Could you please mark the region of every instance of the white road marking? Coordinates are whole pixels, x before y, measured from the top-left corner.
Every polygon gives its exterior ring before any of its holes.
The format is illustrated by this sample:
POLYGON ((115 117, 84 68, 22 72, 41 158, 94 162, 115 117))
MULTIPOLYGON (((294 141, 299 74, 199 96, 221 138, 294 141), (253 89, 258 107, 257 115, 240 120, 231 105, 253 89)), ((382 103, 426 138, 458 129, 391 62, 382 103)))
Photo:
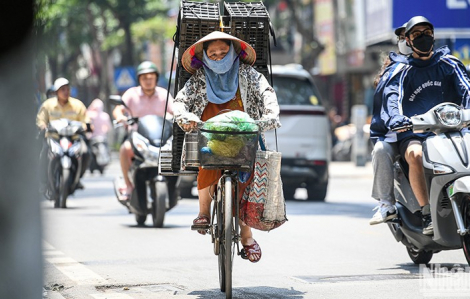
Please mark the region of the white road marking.
POLYGON ((125 294, 111 293, 107 293, 103 294, 91 294, 89 295, 96 299, 131 299, 134 297, 131 297, 125 294))
MULTIPOLYGON (((53 265, 66 276, 79 285, 94 285, 107 284, 106 280, 99 275, 70 257, 65 256, 65 254, 55 249, 53 246, 46 242, 44 242, 43 249, 43 253, 45 260, 53 265)), ((113 293, 106 293, 102 294, 91 294, 89 295, 97 299, 130 299, 134 298, 125 294, 113 293)), ((63 298, 58 292, 54 292, 48 291, 48 298, 63 298)))
MULTIPOLYGON (((44 260, 53 265, 67 277, 79 285, 90 285, 94 286, 99 285, 106 285, 108 282, 98 274, 89 269, 84 265, 78 262, 72 258, 67 256, 62 252, 55 249, 53 246, 46 242, 44 242, 43 249, 44 260)), ((121 293, 106 292, 102 293, 88 294, 95 299, 130 299, 134 298, 129 295, 121 293)), ((180 291, 180 288, 176 288, 172 286, 163 285, 158 288, 157 292, 163 292, 168 294, 162 294, 162 298, 166 298, 170 293, 172 294, 180 291)), ((46 299, 60 299, 65 298, 58 292, 48 290, 46 299)), ((155 292, 155 289, 151 290, 142 289, 138 287, 132 287, 133 291, 137 291, 145 293, 151 293, 155 292)), ((197 296, 179 295, 179 297, 186 298, 197 298, 197 296)))

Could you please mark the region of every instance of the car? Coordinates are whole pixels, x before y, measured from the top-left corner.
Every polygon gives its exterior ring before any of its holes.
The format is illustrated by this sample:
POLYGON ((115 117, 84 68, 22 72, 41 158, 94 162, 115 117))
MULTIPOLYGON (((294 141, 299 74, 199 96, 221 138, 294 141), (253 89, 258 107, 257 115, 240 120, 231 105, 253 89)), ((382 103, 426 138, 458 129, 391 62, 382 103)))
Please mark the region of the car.
POLYGON ((272 65, 273 88, 276 92, 280 109, 280 121, 283 126, 275 131, 266 132, 267 145, 271 149, 276 149, 276 133, 278 150, 282 153, 281 174, 285 199, 293 199, 296 189, 302 187, 307 189, 308 200, 317 201, 324 201, 327 193, 329 177, 328 166, 331 159, 331 146, 330 123, 319 93, 310 74, 300 64, 290 64, 286 65, 272 65))
MULTIPOLYGON (((276 92, 280 108, 280 116, 281 128, 269 131, 265 133, 268 148, 272 150, 278 149, 282 153, 281 170, 281 176, 283 184, 284 195, 286 199, 293 199, 297 188, 306 188, 309 201, 324 201, 326 196, 329 178, 328 171, 328 166, 331 159, 331 145, 330 126, 325 107, 324 107, 319 93, 309 73, 299 64, 290 64, 288 65, 272 65, 273 86, 276 92)), ((197 196, 195 176, 182 176, 177 184, 182 198, 197 196)))

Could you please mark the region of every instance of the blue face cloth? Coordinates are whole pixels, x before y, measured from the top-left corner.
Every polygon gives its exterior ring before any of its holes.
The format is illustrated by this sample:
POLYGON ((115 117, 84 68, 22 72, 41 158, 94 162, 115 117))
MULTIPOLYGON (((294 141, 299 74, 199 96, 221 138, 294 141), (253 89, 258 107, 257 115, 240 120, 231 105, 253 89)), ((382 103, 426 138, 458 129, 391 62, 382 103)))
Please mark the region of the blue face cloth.
POLYGON ((238 58, 232 44, 231 43, 229 51, 223 59, 216 61, 212 60, 208 57, 205 51, 203 51, 203 68, 204 66, 206 80, 208 101, 215 104, 222 104, 227 102, 234 98, 238 88, 239 59, 238 58))

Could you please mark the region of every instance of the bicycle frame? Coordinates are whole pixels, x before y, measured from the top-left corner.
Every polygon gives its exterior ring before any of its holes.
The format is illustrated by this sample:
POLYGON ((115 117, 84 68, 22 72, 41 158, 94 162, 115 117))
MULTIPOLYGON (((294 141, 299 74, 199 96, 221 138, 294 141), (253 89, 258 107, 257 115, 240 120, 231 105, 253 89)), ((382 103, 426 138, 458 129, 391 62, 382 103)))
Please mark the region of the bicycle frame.
POLYGON ((239 228, 239 203, 238 176, 237 171, 231 170, 224 170, 223 176, 219 179, 216 196, 213 199, 213 210, 210 228, 213 244, 214 242, 214 252, 219 258, 219 279, 221 291, 226 293, 226 298, 232 298, 232 266, 235 247, 236 246, 237 255, 241 255, 239 244, 241 238, 239 228))
MULTIPOLYGON (((226 293, 226 299, 232 298, 232 267, 234 254, 241 255, 240 246, 241 237, 240 230, 239 210, 240 206, 239 199, 240 194, 238 180, 239 171, 248 172, 252 171, 258 145, 260 130, 258 126, 253 127, 245 127, 244 131, 231 130, 234 123, 238 125, 245 122, 233 121, 216 121, 209 122, 209 126, 205 127, 206 123, 200 122, 197 126, 198 133, 197 146, 198 159, 201 168, 211 170, 222 170, 222 175, 218 182, 216 195, 212 197, 212 217, 209 225, 201 225, 193 224, 191 228, 195 230, 204 230, 210 233, 215 253, 218 257, 219 278, 220 290, 226 293), (227 138, 231 143, 222 145, 226 147, 233 146, 234 151, 228 154, 220 150, 221 146, 209 145, 213 141, 224 142, 227 138), (231 135, 229 140, 227 135, 231 135), (240 143, 243 148, 239 147, 240 143)), ((251 126, 256 124, 250 122, 251 126)))

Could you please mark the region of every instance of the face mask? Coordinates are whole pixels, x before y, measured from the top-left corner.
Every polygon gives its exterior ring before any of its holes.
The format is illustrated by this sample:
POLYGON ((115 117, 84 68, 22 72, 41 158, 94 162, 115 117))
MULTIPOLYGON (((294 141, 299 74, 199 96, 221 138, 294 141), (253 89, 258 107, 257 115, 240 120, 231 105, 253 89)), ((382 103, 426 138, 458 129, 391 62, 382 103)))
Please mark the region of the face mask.
POLYGON ((421 52, 425 53, 429 53, 432 49, 434 41, 434 37, 430 36, 422 35, 412 41, 412 46, 421 52))
POLYGON ((406 44, 406 40, 402 40, 398 42, 398 46, 400 54, 405 55, 409 55, 413 52, 411 48, 406 44))
POLYGON ((217 74, 223 74, 228 72, 232 67, 236 57, 236 53, 234 49, 232 43, 228 52, 222 59, 217 61, 215 60, 211 60, 207 55, 205 51, 203 51, 203 62, 205 65, 207 67, 217 74))

